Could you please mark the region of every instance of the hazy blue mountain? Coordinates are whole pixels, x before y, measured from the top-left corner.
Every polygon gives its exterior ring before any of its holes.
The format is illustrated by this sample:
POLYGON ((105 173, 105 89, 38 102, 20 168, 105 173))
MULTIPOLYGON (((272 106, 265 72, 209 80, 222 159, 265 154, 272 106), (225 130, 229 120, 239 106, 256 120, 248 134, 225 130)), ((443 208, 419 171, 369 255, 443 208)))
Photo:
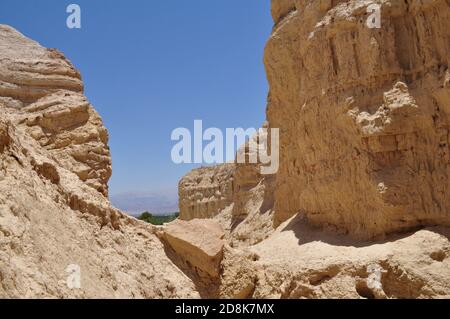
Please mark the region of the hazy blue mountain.
POLYGON ((119 209, 131 215, 137 215, 143 212, 147 211, 157 215, 161 215, 169 213, 178 212, 178 197, 175 191, 161 191, 159 192, 134 192, 111 195, 111 202, 119 209))

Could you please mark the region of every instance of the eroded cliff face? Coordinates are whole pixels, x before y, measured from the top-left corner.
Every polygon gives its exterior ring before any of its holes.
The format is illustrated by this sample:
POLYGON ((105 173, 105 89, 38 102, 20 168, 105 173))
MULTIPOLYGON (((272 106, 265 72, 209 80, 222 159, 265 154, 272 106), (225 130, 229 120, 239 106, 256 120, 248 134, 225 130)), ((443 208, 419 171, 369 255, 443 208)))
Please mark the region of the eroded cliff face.
MULTIPOLYGON (((194 170, 181 179, 179 186, 180 218, 184 220, 203 219, 215 218, 226 231, 226 236, 230 244, 236 247, 249 245, 258 243, 267 237, 274 230, 273 223, 273 212, 275 179, 275 175, 261 175, 261 164, 255 164, 249 163, 248 159, 254 157, 258 150, 249 142, 239 148, 237 157, 247 158, 247 163, 238 162, 209 167, 205 167, 194 170)), ((267 138, 267 134, 259 134, 261 139, 267 138)), ((256 140, 258 135, 254 135, 251 140, 256 140)))
POLYGON ((296 10, 295 4, 295 0, 279 0, 275 1, 271 0, 271 13, 275 24, 276 24, 285 17, 292 12, 296 10))
MULTIPOLYGON (((84 96, 80 75, 61 54, 44 48, 7 26, 0 26, 0 297, 119 298, 198 298, 450 298, 450 246, 448 186, 449 96, 450 74, 448 69, 450 1, 344 0, 272 0, 275 27, 267 45, 265 60, 270 86, 266 127, 281 129, 280 171, 275 175, 261 175, 258 164, 229 164, 195 170, 179 182, 181 221, 156 228, 126 216, 110 205, 106 196, 111 167, 106 131, 98 115, 84 96), (382 29, 366 28, 366 7, 372 3, 380 3, 382 11, 382 29), (67 283, 69 265, 79 265, 81 272, 81 289, 71 289, 67 283)), ((255 151, 248 143, 239 150, 249 156, 255 151)))
MULTIPOLYGON (((273 0, 272 9, 275 25, 265 51, 265 62, 270 88, 267 111, 269 127, 280 129, 280 166, 272 192, 265 192, 265 204, 273 203, 274 228, 298 213, 303 213, 312 224, 364 239, 372 238, 432 225, 450 225, 450 199, 449 132, 450 78, 449 63, 450 13, 448 0, 418 1, 382 0, 378 1, 303 1, 273 0), (381 5, 381 28, 369 28, 366 23, 369 17, 367 7, 371 4, 381 5)), ((244 220, 250 210, 245 206, 252 203, 252 189, 268 178, 258 175, 256 165, 237 165, 234 175, 233 217, 244 220)))
POLYGON ((0 298, 173 298, 182 297, 193 298, 200 297, 193 282, 175 266, 165 253, 163 245, 157 237, 155 228, 124 215, 110 204, 107 198, 107 182, 111 173, 111 162, 107 142, 108 136, 100 118, 83 95, 83 86, 79 74, 62 55, 53 50, 47 50, 8 26, 0 25, 0 298), (79 267, 81 284, 79 288, 68 285, 71 267, 79 267))
POLYGON ((185 220, 191 220, 197 218, 213 218, 223 210, 232 204, 233 196, 233 179, 235 167, 234 164, 224 164, 217 166, 200 168, 191 172, 182 179, 179 184, 179 195, 180 219, 185 220))
POLYGON ((301 211, 312 224, 334 229, 361 238, 371 238, 388 233, 399 232, 429 225, 450 225, 449 110, 450 4, 447 0, 417 1, 390 0, 362 1, 273 1, 278 20, 266 48, 265 61, 270 87, 267 115, 270 126, 281 128, 280 169, 278 173, 275 191, 275 227, 301 211), (367 28, 367 6, 374 3, 381 6, 381 29, 367 28))
MULTIPOLYGON (((450 72, 448 68, 450 55, 450 0, 415 1, 393 0, 272 0, 273 32, 265 50, 265 61, 270 87, 267 111, 268 128, 280 128, 280 171, 274 176, 261 175, 257 164, 235 164, 233 175, 233 199, 228 209, 207 213, 225 228, 227 244, 224 248, 221 278, 216 290, 216 296, 234 298, 427 298, 448 297, 450 293, 448 280, 450 256, 449 143, 450 72), (380 29, 370 29, 366 24, 369 14, 366 9, 372 4, 380 4, 382 20, 380 29)), ((240 151, 252 153, 246 144, 240 151)), ((197 198, 205 196, 198 188, 197 198)), ((214 167, 206 174, 214 174, 214 167)))
POLYGON ((66 58, 56 50, 44 48, 37 43, 28 39, 13 29, 7 26, 1 26, 0 33, 0 103, 9 108, 16 110, 18 115, 15 121, 16 125, 24 126, 29 134, 44 148, 48 151, 60 165, 77 174, 81 180, 104 195, 108 195, 108 181, 111 176, 111 159, 108 144, 108 134, 100 118, 83 94, 83 85, 80 74, 66 58))

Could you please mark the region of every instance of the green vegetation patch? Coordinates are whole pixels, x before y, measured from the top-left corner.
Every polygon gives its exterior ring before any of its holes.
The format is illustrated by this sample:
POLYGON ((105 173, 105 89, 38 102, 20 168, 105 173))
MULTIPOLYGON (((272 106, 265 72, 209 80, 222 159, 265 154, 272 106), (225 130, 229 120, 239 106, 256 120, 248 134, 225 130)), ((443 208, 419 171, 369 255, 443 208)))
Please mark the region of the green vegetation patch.
POLYGON ((148 212, 143 212, 138 218, 138 219, 154 225, 163 225, 163 224, 171 222, 175 220, 179 217, 179 213, 178 212, 169 214, 168 215, 164 215, 158 216, 160 215, 154 215, 148 212))

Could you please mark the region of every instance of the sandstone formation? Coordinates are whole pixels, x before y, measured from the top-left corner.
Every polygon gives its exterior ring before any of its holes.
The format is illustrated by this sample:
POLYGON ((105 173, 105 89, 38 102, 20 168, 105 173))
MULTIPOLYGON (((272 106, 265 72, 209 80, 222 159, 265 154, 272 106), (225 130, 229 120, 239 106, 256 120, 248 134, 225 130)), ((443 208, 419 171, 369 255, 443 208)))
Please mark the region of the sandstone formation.
MULTIPOLYGON (((273 230, 273 215, 272 211, 275 180, 274 175, 261 175, 260 164, 249 163, 249 159, 257 152, 255 148, 256 143, 252 144, 250 141, 238 149, 236 158, 242 157, 247 159, 245 163, 236 162, 193 170, 182 179, 179 184, 180 219, 189 220, 201 218, 213 218, 220 223, 226 232, 226 236, 231 245, 236 246, 255 244, 266 238, 273 230)), ((261 133, 251 137, 254 142, 258 137, 262 140, 267 138, 267 134, 261 133)), ((267 122, 262 126, 267 128, 267 122)))
POLYGON ((194 284, 165 254, 163 245, 156 235, 156 229, 129 217, 112 207, 107 198, 107 182, 111 173, 111 164, 107 142, 108 136, 100 118, 83 95, 83 86, 79 74, 61 54, 44 48, 7 26, 0 25, 0 298, 173 298, 178 297, 195 298, 199 296, 194 284), (72 265, 80 266, 81 289, 71 289, 67 282, 72 265))
MULTIPOLYGON (((223 225, 227 239, 216 296, 228 298, 449 298, 450 212, 449 119, 450 93, 450 0, 413 1, 393 0, 272 0, 273 32, 266 47, 265 62, 270 88, 267 110, 267 127, 280 129, 280 170, 273 176, 260 175, 259 164, 235 164, 230 179, 233 184, 228 206, 214 211, 208 210, 208 215, 223 225), (381 29, 371 29, 365 24, 371 13, 366 9, 372 4, 381 5, 381 29)), ((208 186, 204 180, 190 204, 189 219, 204 218, 203 211, 197 204, 209 199, 208 186)), ((211 180, 219 168, 207 168, 203 173, 211 180)), ((249 156, 253 151, 248 144, 239 150, 249 156)), ((180 202, 184 201, 184 183, 180 183, 180 202)))
POLYGON ((212 220, 202 220, 196 219, 188 222, 179 220, 171 223, 164 230, 164 238, 175 252, 188 263, 197 269, 214 278, 220 277, 220 265, 223 257, 224 239, 225 234, 219 224, 212 220))
MULTIPOLYGON (((450 167, 449 163, 450 123, 450 0, 272 0, 273 32, 266 47, 265 61, 270 87, 265 128, 280 128, 280 170, 274 175, 261 175, 260 164, 232 163, 195 170, 179 181, 180 220, 158 227, 142 223, 121 213, 109 203, 107 183, 112 171, 107 132, 100 118, 84 96, 81 76, 59 52, 44 48, 7 26, 0 26, 0 297, 32 297, 93 298, 106 297, 163 298, 450 298, 450 167), (366 24, 369 4, 379 4, 382 12, 381 29, 369 29, 366 24), (81 270, 81 289, 70 289, 65 282, 69 265, 79 265, 81 270)), ((237 156, 251 157, 257 151, 250 142, 240 148, 237 156)), ((266 135, 252 138, 268 139, 266 135)))
POLYGON ((198 218, 211 218, 231 204, 233 199, 233 182, 234 164, 224 164, 218 166, 210 167, 206 167, 194 170, 184 177, 179 184, 179 193, 180 219, 187 220, 198 218))
MULTIPOLYGON (((275 182, 275 176, 262 174, 261 163, 252 164, 251 158, 257 158, 258 151, 257 147, 265 147, 268 136, 267 132, 260 131, 238 150, 234 178, 233 211, 232 209, 230 242, 231 246, 250 245, 255 244, 266 238, 273 230, 273 198, 275 182), (246 158, 245 163, 240 163, 239 158, 246 158)), ((269 123, 264 123, 263 128, 267 128, 269 123)))
MULTIPOLYGON (((365 1, 315 1, 273 0, 272 5, 275 27, 266 47, 265 61, 270 88, 267 111, 268 127, 281 129, 280 152, 280 169, 274 178, 275 185, 264 194, 266 206, 273 202, 274 228, 301 211, 311 224, 334 230, 362 239, 378 238, 390 233, 406 231, 433 225, 450 225, 450 200, 449 131, 450 79, 449 63, 450 13, 448 0, 420 2, 393 0, 365 1), (366 24, 369 14, 366 7, 374 3, 380 5, 382 16, 380 29, 371 29, 366 24)), ((233 216, 244 220, 248 213, 247 204, 251 203, 252 189, 268 177, 259 176, 256 165, 237 165, 233 178, 233 216)))
POLYGON ((276 178, 274 211, 276 226, 302 211, 312 224, 335 229, 359 238, 372 238, 390 233, 414 229, 429 225, 450 225, 449 109, 450 102, 448 85, 450 49, 450 0, 416 1, 390 0, 364 1, 311 1, 273 1, 275 9, 282 4, 283 17, 275 27, 266 48, 265 61, 270 87, 267 115, 270 126, 281 128, 280 169, 276 178), (381 8, 381 29, 370 29, 366 24, 369 14, 366 7, 370 4, 379 4, 381 8))
POLYGON ((108 190, 107 182, 111 176, 111 160, 108 144, 108 134, 102 123, 101 119, 83 95, 83 85, 80 74, 66 58, 56 50, 44 48, 37 43, 26 38, 8 26, 2 26, 0 30, 0 102, 7 107, 18 111, 16 123, 26 127, 29 135, 38 141, 40 145, 48 151, 60 165, 77 174, 82 181, 107 196, 108 190))
POLYGON ((349 298, 380 299, 391 298, 395 299, 426 298, 450 298, 450 240, 450 229, 440 227, 421 230, 417 232, 393 236, 378 242, 366 242, 356 241, 346 236, 327 233, 320 229, 311 227, 304 216, 297 216, 284 223, 266 240, 245 250, 229 251, 223 264, 224 271, 221 288, 222 297, 232 298, 237 296, 247 298, 287 298, 291 299, 306 298, 349 298))
POLYGON ((296 10, 295 4, 295 0, 279 0, 277 1, 271 1, 271 13, 275 24, 276 24, 290 13, 296 10))

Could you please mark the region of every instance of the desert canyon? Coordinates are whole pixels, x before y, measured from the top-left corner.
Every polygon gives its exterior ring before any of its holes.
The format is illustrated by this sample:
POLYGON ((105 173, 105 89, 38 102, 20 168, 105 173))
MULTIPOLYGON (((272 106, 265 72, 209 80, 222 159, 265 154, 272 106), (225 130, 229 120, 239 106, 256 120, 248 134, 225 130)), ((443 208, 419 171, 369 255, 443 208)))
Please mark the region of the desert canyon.
MULTIPOLYGON (((450 298, 450 0, 272 0, 273 30, 265 50, 264 61, 270 86, 264 127, 280 129, 280 169, 275 175, 262 175, 258 164, 225 164, 195 169, 179 182, 180 219, 163 226, 152 226, 128 216, 112 206, 108 198, 108 181, 112 173, 108 133, 100 117, 84 95, 84 86, 79 72, 58 50, 45 48, 7 25, 0 25, 0 298, 435 298, 450 298), (367 5, 380 4, 382 12, 382 28, 367 29, 367 5), (82 272, 81 289, 68 289, 66 268, 72 264, 79 265, 82 272)), ((239 151, 249 156, 254 149, 244 144, 239 151)))

